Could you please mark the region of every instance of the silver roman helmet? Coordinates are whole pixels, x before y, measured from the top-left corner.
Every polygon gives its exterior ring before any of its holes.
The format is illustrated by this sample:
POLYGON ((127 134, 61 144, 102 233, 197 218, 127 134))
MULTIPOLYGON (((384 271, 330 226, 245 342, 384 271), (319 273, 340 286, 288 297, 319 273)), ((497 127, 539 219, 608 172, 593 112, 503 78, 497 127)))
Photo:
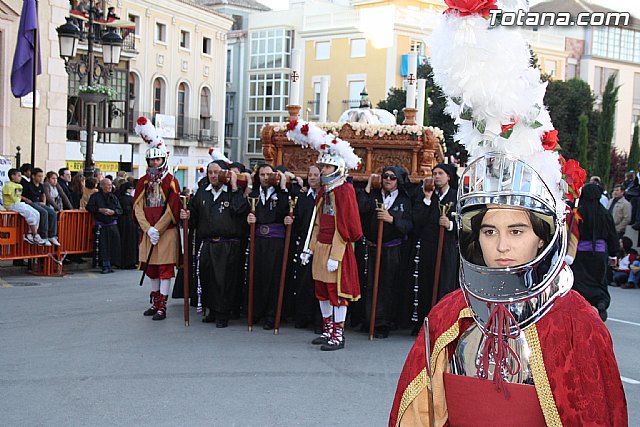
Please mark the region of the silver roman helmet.
POLYGON ((473 161, 463 172, 459 187, 456 218, 461 252, 460 283, 468 303, 474 312, 475 319, 481 326, 485 325, 495 304, 506 304, 521 330, 531 325, 547 312, 555 299, 569 291, 573 281, 571 270, 564 264, 567 247, 565 220, 565 204, 554 195, 541 175, 531 166, 516 157, 504 153, 490 152, 473 161), (491 268, 486 265, 478 240, 483 217, 488 209, 501 207, 521 209, 528 213, 537 236, 544 242, 534 259, 521 265, 505 267, 491 268))
POLYGON ((337 186, 338 183, 345 178, 347 174, 347 170, 344 159, 338 155, 334 154, 324 153, 319 156, 317 163, 322 166, 322 165, 326 165, 335 166, 336 170, 331 174, 326 176, 324 175, 321 176, 321 183, 328 187, 337 186))

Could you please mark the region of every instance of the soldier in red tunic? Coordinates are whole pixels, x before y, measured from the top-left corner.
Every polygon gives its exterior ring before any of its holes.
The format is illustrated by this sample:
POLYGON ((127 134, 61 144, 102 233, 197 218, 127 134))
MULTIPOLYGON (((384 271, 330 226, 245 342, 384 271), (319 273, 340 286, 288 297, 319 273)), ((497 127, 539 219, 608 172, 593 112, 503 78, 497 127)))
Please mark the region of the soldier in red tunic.
POLYGON ((322 170, 321 179, 322 187, 318 193, 315 209, 311 225, 308 247, 301 256, 302 263, 307 264, 313 255, 312 273, 315 284, 315 294, 319 301, 323 322, 323 333, 311 342, 315 345, 320 345, 322 351, 332 351, 344 348, 345 342, 343 334, 349 301, 356 301, 361 297, 357 266, 352 244, 363 236, 355 192, 352 184, 346 182, 347 170, 357 168, 360 160, 356 155, 348 142, 327 134, 315 125, 294 120, 288 123, 288 136, 297 143, 311 146, 320 152, 318 163, 322 170))
POLYGON ((147 173, 139 179, 135 192, 135 199, 133 204, 134 218, 141 228, 143 233, 140 241, 139 252, 140 268, 145 271, 150 280, 152 288, 150 296, 152 306, 144 312, 144 316, 153 316, 152 320, 163 320, 166 316, 166 305, 170 289, 170 284, 175 272, 175 266, 180 262, 179 215, 181 207, 179 182, 168 171, 168 153, 162 139, 157 133, 155 127, 144 117, 139 117, 135 131, 150 145, 145 154, 148 167, 147 173))
MULTIPOLYGON (((456 218, 460 249, 460 289, 449 294, 428 313, 427 321, 408 356, 400 378, 388 426, 583 426, 627 426, 626 401, 609 331, 592 307, 572 287, 575 279, 567 261, 567 236, 574 233, 565 225, 568 195, 579 196, 585 175, 559 158, 557 132, 543 103, 546 83, 541 82, 539 70, 532 67, 529 47, 518 31, 490 23, 489 12, 497 7, 494 0, 446 0, 449 7, 431 36, 431 62, 435 82, 442 87, 447 103, 447 110, 458 126, 456 136, 473 159, 461 176, 456 205, 456 218)), ((524 3, 503 1, 502 12, 524 3)))

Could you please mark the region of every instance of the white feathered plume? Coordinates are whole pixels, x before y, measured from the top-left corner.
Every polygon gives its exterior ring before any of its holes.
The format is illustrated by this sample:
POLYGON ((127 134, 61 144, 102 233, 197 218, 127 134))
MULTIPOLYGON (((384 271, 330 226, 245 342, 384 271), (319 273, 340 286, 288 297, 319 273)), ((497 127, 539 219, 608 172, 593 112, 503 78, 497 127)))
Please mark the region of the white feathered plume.
MULTIPOLYGON (((453 138, 464 145, 472 160, 491 150, 515 155, 536 168, 558 200, 562 197, 560 182, 562 176, 558 152, 546 150, 541 141, 554 129, 549 114, 543 103, 547 83, 541 81, 539 70, 531 66, 531 54, 527 43, 516 28, 499 26, 491 27, 486 6, 490 2, 479 0, 476 4, 471 1, 450 0, 446 3, 451 7, 441 18, 439 24, 430 36, 431 63, 435 82, 441 87, 447 99, 445 112, 452 116, 459 128, 453 138)), ((519 8, 525 3, 519 0, 503 0, 502 10, 510 10, 519 8)))
POLYGON ((163 148, 165 144, 163 138, 158 134, 157 130, 153 124, 144 116, 140 116, 137 120, 136 124, 135 129, 136 134, 142 138, 152 148, 163 148))
POLYGON ((320 155, 325 154, 337 155, 345 160, 345 164, 348 169, 357 169, 361 163, 361 159, 357 156, 348 141, 342 139, 334 135, 327 133, 311 122, 307 122, 300 120, 293 120, 287 123, 287 137, 297 144, 306 148, 311 147, 320 153, 320 155))
POLYGON ((209 154, 212 160, 214 161, 221 160, 228 164, 232 163, 230 159, 227 158, 224 154, 219 152, 216 148, 212 147, 209 150, 209 154))

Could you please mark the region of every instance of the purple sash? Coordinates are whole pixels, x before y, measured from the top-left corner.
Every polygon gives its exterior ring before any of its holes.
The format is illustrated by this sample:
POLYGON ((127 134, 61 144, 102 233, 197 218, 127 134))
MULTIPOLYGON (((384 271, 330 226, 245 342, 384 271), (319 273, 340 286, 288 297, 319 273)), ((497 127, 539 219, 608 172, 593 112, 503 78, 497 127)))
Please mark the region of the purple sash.
POLYGON ((592 241, 579 241, 577 248, 577 251, 582 251, 586 252, 588 251, 603 252, 607 252, 607 245, 605 241, 601 239, 595 240, 595 250, 592 241))
POLYGON ((265 238, 285 238, 285 227, 283 224, 273 223, 271 224, 256 224, 256 237, 265 238))

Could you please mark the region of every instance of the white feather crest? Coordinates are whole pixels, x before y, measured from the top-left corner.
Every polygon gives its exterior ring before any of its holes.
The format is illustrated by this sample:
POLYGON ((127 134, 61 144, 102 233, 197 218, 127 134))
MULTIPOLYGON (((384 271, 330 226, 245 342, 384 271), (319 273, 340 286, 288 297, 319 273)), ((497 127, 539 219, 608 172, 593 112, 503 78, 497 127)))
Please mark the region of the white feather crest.
POLYGON ((290 122, 286 125, 288 130, 286 134, 289 139, 305 148, 310 147, 318 151, 321 155, 326 153, 340 157, 345 160, 346 167, 350 169, 356 169, 359 167, 361 160, 355 153, 349 142, 338 137, 332 134, 327 133, 311 122, 306 122, 302 120, 295 120, 290 122))
MULTIPOLYGON (((561 199, 560 182, 562 175, 557 153, 544 150, 541 139, 545 133, 553 129, 549 114, 543 102, 547 83, 541 82, 539 70, 530 66, 531 57, 528 45, 517 29, 498 26, 491 28, 489 20, 477 15, 461 16, 455 13, 441 15, 440 22, 429 38, 434 82, 440 86, 447 99, 445 112, 453 117, 458 129, 453 138, 464 145, 472 160, 492 150, 517 156, 537 169, 558 200, 561 199)), ((508 8, 519 6, 521 0, 508 0, 504 2, 508 8)))
POLYGON ((219 152, 216 148, 213 147, 209 149, 209 153, 212 160, 215 161, 221 160, 230 165, 231 161, 231 160, 227 158, 224 154, 219 152))
POLYGON ((164 141, 162 137, 158 134, 157 130, 153 124, 144 116, 140 116, 137 120, 136 124, 135 129, 136 134, 142 138, 151 148, 164 148, 164 141))

